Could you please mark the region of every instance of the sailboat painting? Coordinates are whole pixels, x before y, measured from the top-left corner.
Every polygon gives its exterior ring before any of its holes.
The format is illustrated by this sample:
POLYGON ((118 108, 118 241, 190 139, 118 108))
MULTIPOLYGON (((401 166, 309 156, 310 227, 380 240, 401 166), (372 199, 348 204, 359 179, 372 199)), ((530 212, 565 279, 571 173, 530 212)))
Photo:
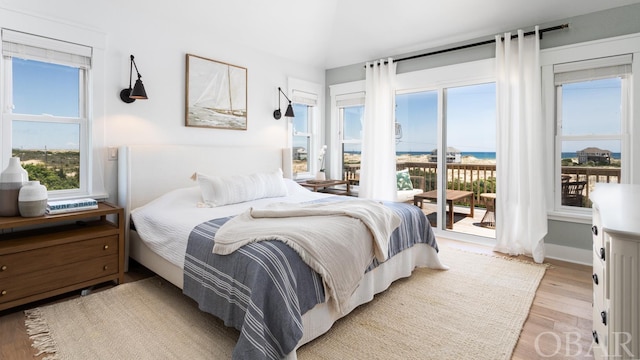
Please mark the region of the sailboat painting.
POLYGON ((247 130, 247 69, 237 66, 205 58, 187 53, 186 58, 186 126, 242 130, 247 130))

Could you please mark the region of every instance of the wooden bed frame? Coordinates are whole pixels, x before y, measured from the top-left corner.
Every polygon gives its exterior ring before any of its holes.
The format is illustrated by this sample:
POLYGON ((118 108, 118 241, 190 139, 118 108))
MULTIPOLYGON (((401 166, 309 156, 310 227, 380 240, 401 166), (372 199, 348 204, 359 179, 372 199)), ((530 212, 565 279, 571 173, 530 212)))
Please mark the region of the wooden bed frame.
MULTIPOLYGON (((150 250, 142 241, 134 229, 130 229, 129 222, 131 210, 143 205, 173 189, 196 186, 190 177, 196 171, 210 175, 244 175, 260 172, 270 172, 283 166, 283 156, 288 159, 289 149, 254 147, 209 147, 185 145, 134 145, 119 147, 118 178, 118 204, 125 209, 125 228, 126 259, 132 258, 179 288, 183 287, 183 270, 150 250)), ((418 244, 398 254, 374 270, 367 273, 349 302, 348 308, 349 312, 358 306, 371 300, 375 294, 384 291, 394 281, 400 278, 410 276, 414 268, 418 266, 446 269, 440 262, 435 250, 426 244, 418 244)), ((318 305, 303 315, 304 334, 297 347, 312 340, 326 332, 341 315, 326 302, 318 305)), ((296 352, 292 351, 287 358, 296 359, 296 352)))

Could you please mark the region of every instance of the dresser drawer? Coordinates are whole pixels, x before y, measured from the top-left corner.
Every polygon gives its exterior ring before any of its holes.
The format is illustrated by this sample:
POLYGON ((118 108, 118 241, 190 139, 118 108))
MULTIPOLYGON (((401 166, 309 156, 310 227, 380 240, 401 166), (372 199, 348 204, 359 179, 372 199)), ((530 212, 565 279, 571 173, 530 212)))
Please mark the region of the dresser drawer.
POLYGON ((603 354, 607 353, 609 329, 609 322, 608 303, 605 292, 605 278, 603 263, 600 259, 599 255, 594 250, 593 269, 593 312, 592 316, 593 330, 593 346, 594 356, 598 359, 603 358, 603 354))
POLYGON ((592 221, 591 234, 592 232, 592 241, 595 247, 599 248, 604 247, 604 242, 603 238, 604 236, 604 232, 602 228, 600 217, 600 212, 598 208, 594 205, 592 213, 593 218, 592 221))
POLYGON ((602 322, 602 313, 604 312, 606 317, 609 317, 605 309, 594 304, 593 311, 593 339, 594 343, 593 347, 602 349, 601 353, 607 353, 608 343, 609 328, 608 324, 609 318, 606 325, 602 322))
POLYGON ((608 258, 609 252, 607 248, 598 244, 594 243, 593 246, 593 253, 594 251, 593 257, 594 255, 593 260, 594 262, 598 261, 599 262, 604 266, 608 258))
POLYGON ((605 305, 605 300, 607 299, 606 276, 604 269, 604 265, 602 261, 601 262, 595 253, 594 254, 592 274, 592 279, 594 302, 594 307, 596 303, 601 305, 605 305))
POLYGON ((66 264, 76 263, 86 260, 104 256, 118 254, 118 235, 111 235, 96 238, 26 251, 18 252, 0 256, 0 279, 17 276, 39 271, 43 271, 66 264))
POLYGON ((32 272, 4 279, 0 285, 0 304, 33 295, 77 284, 106 276, 113 275, 118 273, 118 255, 114 254, 93 259, 72 263, 50 268, 48 271, 32 272))

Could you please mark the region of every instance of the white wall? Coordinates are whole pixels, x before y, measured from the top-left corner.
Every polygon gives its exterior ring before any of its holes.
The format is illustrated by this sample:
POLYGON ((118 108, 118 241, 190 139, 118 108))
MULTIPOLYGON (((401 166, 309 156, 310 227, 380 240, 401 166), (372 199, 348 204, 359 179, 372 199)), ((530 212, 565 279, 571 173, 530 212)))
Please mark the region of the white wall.
MULTIPOLYGON (((199 9, 190 7, 190 1, 116 0, 103 1, 65 0, 46 1, 2 0, 0 4, 5 16, 0 16, 0 28, 9 23, 15 30, 36 31, 40 35, 48 36, 50 24, 64 24, 72 38, 82 38, 82 32, 104 36, 104 78, 93 79, 103 92, 96 101, 96 123, 103 138, 96 141, 104 169, 105 186, 111 200, 115 201, 117 168, 115 162, 106 160, 106 148, 126 144, 147 144, 248 145, 287 146, 287 121, 274 121, 272 114, 277 105, 277 86, 286 89, 288 77, 306 80, 324 85, 324 70, 303 64, 294 63, 270 54, 258 51, 240 43, 239 32, 256 31, 261 29, 239 27, 235 29, 216 28, 216 13, 201 14, 199 9), (248 129, 244 131, 184 127, 185 97, 185 53, 193 54, 248 68, 248 129), (119 99, 119 91, 129 85, 129 54, 134 54, 149 100, 126 104, 119 99), (29 19, 15 24, 14 17, 29 19), (71 34, 73 27, 80 33, 71 34)), ((274 40, 274 46, 290 46, 284 38, 274 40)), ((160 174, 165 169, 149 169, 160 174)))

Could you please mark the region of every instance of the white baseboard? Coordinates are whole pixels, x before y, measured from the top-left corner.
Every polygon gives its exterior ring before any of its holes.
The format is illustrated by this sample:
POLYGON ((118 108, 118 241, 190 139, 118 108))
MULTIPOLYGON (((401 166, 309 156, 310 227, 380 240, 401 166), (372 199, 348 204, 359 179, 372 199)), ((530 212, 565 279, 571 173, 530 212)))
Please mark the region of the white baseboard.
POLYGON ((559 260, 591 266, 593 263, 593 257, 592 250, 580 249, 572 247, 565 246, 553 244, 545 243, 545 257, 554 259, 559 260))
MULTIPOLYGON (((545 252, 545 258, 549 258, 574 263, 591 266, 593 265, 593 257, 592 250, 581 249, 567 246, 546 243, 544 244, 545 252)), ((495 247, 495 239, 453 232, 434 229, 437 238, 443 238, 457 241, 473 243, 487 246, 491 248, 495 247)))

